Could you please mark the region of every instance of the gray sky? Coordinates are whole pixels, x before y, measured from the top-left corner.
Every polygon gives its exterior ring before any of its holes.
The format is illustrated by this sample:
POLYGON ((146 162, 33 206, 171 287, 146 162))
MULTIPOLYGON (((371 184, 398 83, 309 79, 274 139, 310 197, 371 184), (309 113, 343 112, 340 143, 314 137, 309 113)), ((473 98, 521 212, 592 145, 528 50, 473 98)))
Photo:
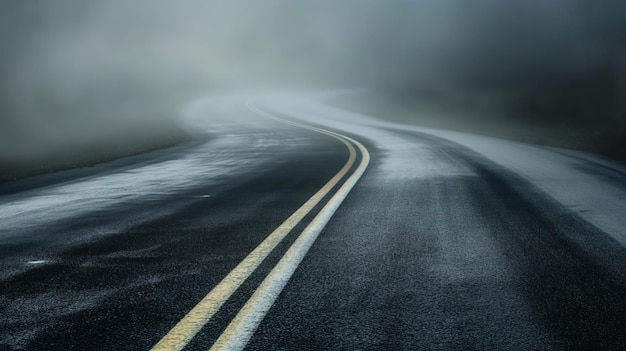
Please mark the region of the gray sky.
POLYGON ((489 75, 491 71, 513 75, 518 71, 544 66, 576 67, 597 59, 623 38, 626 5, 614 0, 473 0, 392 0, 388 1, 360 0, 329 1, 257 0, 169 1, 147 0, 69 0, 43 1, 4 0, 7 11, 3 11, 2 45, 13 49, 3 57, 3 65, 9 65, 11 80, 28 84, 31 80, 80 83, 101 73, 105 75, 131 71, 139 79, 160 74, 163 80, 191 80, 209 87, 230 85, 247 87, 275 83, 302 83, 343 80, 365 83, 377 79, 401 79, 414 81, 429 75, 471 75, 470 70, 489 75))
POLYGON ((3 125, 20 124, 22 130, 49 130, 73 113, 93 125, 116 116, 151 114, 156 101, 172 100, 172 104, 201 93, 215 93, 222 90, 320 86, 453 88, 457 86, 513 86, 545 79, 560 79, 603 64, 625 48, 626 1, 618 0, 319 0, 187 0, 175 1, 153 0, 2 0, 0 15, 0 97, 3 125), (86 116, 84 111, 97 111, 86 116))

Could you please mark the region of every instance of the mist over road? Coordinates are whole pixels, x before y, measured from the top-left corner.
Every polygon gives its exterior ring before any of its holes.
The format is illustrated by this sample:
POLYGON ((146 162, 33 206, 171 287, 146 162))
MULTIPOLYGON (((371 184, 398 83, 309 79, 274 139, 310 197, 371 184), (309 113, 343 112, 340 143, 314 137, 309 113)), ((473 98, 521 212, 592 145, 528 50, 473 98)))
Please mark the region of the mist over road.
POLYGON ((0 171, 16 163, 50 162, 50 154, 89 155, 93 147, 109 140, 153 138, 176 134, 172 125, 180 106, 195 97, 237 91, 289 90, 315 87, 334 88, 354 87, 376 89, 408 103, 423 97, 441 97, 451 106, 465 100, 494 111, 499 120, 532 124, 541 122, 556 130, 572 124, 599 136, 599 150, 626 159, 621 141, 626 135, 626 4, 621 0, 494 0, 384 1, 372 0, 316 1, 270 0, 182 0, 174 2, 159 0, 57 0, 4 0, 0 20, 0 171))
POLYGON ((0 294, 2 322, 0 345, 3 349, 152 349, 207 349, 219 339, 217 346, 252 349, 619 349, 625 344, 626 246, 626 166, 592 154, 530 145, 469 134, 397 124, 328 106, 323 101, 337 92, 310 92, 212 97, 195 101, 184 110, 185 125, 196 137, 192 143, 82 169, 44 175, 0 185, 0 294), (294 261, 290 247, 304 255, 294 261), (265 243, 279 231, 285 236, 265 243), (174 329, 177 335, 159 344, 174 329), (313 238, 310 248, 304 244, 306 236, 313 238))
POLYGON ((0 10, 0 350, 152 350, 489 349, 622 350, 626 344, 626 165, 626 120, 626 2, 622 0, 315 0, 3 0, 0 10), (531 145, 498 137, 541 144, 531 145))

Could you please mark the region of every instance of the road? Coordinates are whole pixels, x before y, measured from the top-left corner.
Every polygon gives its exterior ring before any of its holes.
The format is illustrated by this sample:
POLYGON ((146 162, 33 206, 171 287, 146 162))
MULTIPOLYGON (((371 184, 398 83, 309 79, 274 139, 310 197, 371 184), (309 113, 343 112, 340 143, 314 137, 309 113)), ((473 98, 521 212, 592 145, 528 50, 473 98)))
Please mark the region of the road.
POLYGON ((536 349, 555 350, 624 349, 626 338, 626 165, 591 154, 536 146, 470 134, 401 125, 324 105, 326 92, 213 97, 196 101, 185 109, 183 119, 197 138, 189 144, 90 167, 40 176, 0 185, 0 350, 172 350, 241 349, 257 350, 536 349))

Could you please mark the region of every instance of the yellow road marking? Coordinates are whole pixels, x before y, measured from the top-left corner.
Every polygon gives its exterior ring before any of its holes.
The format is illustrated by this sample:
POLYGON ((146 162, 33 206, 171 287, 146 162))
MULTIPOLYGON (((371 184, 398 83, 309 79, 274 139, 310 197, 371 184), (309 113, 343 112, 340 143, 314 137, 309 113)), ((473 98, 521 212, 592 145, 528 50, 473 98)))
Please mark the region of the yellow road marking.
POLYGON ((225 302, 243 283, 271 252, 287 235, 321 200, 345 175, 353 165, 356 159, 356 152, 353 146, 335 133, 297 123, 280 120, 257 109, 249 103, 248 106, 253 111, 266 117, 328 135, 339 140, 346 145, 349 151, 349 159, 339 172, 276 229, 241 262, 170 330, 151 350, 155 351, 174 350, 182 350, 188 343, 221 307, 225 302))
POLYGON ((369 154, 365 147, 353 139, 342 136, 358 146, 362 155, 361 162, 355 171, 326 204, 303 231, 270 273, 266 277, 246 303, 212 346, 210 351, 226 350, 230 351, 243 350, 247 343, 270 308, 322 230, 326 225, 336 210, 364 172, 369 162, 369 154))

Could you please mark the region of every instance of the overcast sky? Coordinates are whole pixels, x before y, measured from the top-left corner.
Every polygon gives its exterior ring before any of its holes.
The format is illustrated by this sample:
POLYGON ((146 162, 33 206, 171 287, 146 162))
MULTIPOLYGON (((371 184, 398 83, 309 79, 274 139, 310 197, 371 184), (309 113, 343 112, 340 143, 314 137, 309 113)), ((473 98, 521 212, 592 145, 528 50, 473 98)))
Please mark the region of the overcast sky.
POLYGON ((11 50, 4 51, 2 64, 9 69, 12 82, 51 81, 55 84, 60 80, 79 85, 101 73, 134 71, 137 78, 157 74, 164 78, 192 80, 211 86, 234 85, 243 87, 271 83, 301 83, 344 80, 348 83, 367 83, 377 80, 413 80, 480 75, 514 75, 519 72, 544 67, 578 67, 591 64, 624 41, 626 2, 614 0, 473 0, 354 0, 332 1, 263 0, 235 1, 78 0, 37 1, 5 0, 2 27, 2 46, 11 50))
MULTIPOLYGON (((417 0, 178 0, 2 0, 0 15, 0 120, 6 132, 16 122, 26 129, 43 125, 47 131, 55 125, 51 121, 53 108, 74 110, 76 114, 96 120, 98 113, 87 114, 83 111, 99 111, 108 116, 138 113, 168 96, 183 99, 224 90, 302 87, 423 87, 439 88, 486 86, 500 88, 571 76, 622 58, 626 42, 626 0, 417 0), (121 111, 112 112, 113 105, 121 111)), ((72 114, 57 112, 56 116, 72 114)))

